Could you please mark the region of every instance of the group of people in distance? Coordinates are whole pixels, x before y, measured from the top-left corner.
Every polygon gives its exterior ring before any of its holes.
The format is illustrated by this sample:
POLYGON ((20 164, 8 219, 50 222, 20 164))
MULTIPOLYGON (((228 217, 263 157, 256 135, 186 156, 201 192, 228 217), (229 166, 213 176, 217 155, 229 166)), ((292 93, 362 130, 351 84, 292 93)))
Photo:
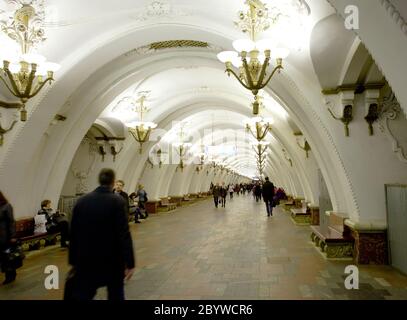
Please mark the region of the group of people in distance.
POLYGON ((279 204, 280 200, 286 199, 285 191, 281 188, 276 188, 267 176, 264 181, 259 181, 251 183, 230 185, 226 186, 224 182, 221 184, 217 183, 215 184, 211 183, 211 191, 213 196, 215 207, 218 208, 219 202, 224 209, 226 206, 226 201, 228 193, 231 199, 233 199, 234 194, 240 195, 241 194, 245 195, 247 191, 249 193, 251 192, 257 203, 263 199, 265 203, 268 217, 271 217, 273 214, 273 208, 279 204))
POLYGON ((127 213, 130 217, 134 215, 134 219, 135 223, 142 223, 139 221, 147 219, 148 215, 145 204, 147 203, 148 199, 147 193, 144 188, 140 183, 138 186, 138 190, 128 195, 124 190, 125 183, 121 180, 116 180, 115 185, 114 192, 121 196, 125 200, 127 213))

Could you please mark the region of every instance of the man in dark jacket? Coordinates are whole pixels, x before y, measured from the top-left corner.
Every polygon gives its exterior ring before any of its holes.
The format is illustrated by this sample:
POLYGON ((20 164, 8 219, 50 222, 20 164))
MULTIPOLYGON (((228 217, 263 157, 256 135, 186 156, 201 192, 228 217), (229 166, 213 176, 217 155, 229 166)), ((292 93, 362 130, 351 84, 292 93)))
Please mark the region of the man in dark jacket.
POLYGON ((13 213, 13 209, 11 205, 0 190, 0 266, 6 277, 3 283, 4 285, 8 284, 12 282, 16 279, 16 271, 15 269, 5 265, 6 256, 5 256, 4 251, 10 248, 12 244, 12 239, 15 235, 15 222, 13 213))
POLYGON ((218 183, 214 186, 213 185, 212 192, 213 196, 216 209, 217 207, 218 209, 219 201, 219 200, 221 189, 218 183))
POLYGON ((79 199, 73 210, 72 218, 69 257, 69 262, 73 267, 68 277, 65 289, 65 300, 92 300, 98 288, 107 286, 109 300, 124 300, 124 281, 129 280, 134 272, 135 262, 132 239, 129 230, 126 209, 126 204, 122 197, 112 192, 115 179, 114 170, 104 168, 99 175, 100 187, 79 199))
POLYGON ((262 194, 266 205, 268 217, 272 216, 273 214, 273 208, 274 188, 274 184, 271 182, 270 182, 268 177, 265 178, 265 182, 263 185, 262 194))

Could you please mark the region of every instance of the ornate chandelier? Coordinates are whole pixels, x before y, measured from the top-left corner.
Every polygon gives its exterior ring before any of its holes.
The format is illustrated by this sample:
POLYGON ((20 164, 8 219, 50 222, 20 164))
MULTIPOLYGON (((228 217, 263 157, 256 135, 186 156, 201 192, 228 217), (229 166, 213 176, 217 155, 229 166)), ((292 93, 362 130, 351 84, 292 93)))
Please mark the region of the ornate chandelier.
POLYGON ((246 130, 251 133, 256 140, 260 142, 265 138, 267 134, 271 129, 272 119, 264 119, 261 117, 254 117, 245 122, 246 130))
POLYGON ((239 21, 234 23, 240 28, 243 33, 248 33, 250 39, 240 39, 233 42, 233 46, 236 51, 225 51, 218 54, 218 59, 226 65, 226 71, 228 75, 233 74, 243 87, 251 91, 254 96, 255 100, 253 104, 253 114, 257 115, 259 112, 259 107, 260 103, 258 97, 259 90, 266 87, 276 72, 283 69, 283 61, 289 54, 288 48, 276 47, 276 42, 272 39, 263 39, 259 40, 260 33, 267 30, 272 24, 277 22, 280 13, 276 11, 271 14, 265 4, 258 0, 248 0, 244 3, 248 6, 247 12, 239 11, 239 21), (269 70, 270 65, 272 58, 276 61, 275 65, 269 70), (240 70, 236 73, 233 66, 240 70))
POLYGON ((140 145, 139 152, 142 153, 142 147, 144 143, 148 141, 151 133, 158 125, 153 122, 149 122, 143 121, 144 114, 148 112, 149 109, 145 106, 145 102, 147 98, 145 94, 142 94, 138 100, 136 100, 137 105, 134 112, 137 112, 139 117, 139 121, 133 123, 129 130, 129 131, 140 145))
POLYGON ((0 51, 0 61, 2 61, 2 66, 0 63, 0 79, 12 95, 19 99, 21 103, 11 103, 0 101, 0 106, 7 108, 16 108, 20 109, 20 117, 21 121, 27 121, 27 112, 25 108, 26 103, 32 98, 36 96, 47 83, 51 83, 54 79, 54 73, 60 69, 59 65, 55 63, 47 62, 45 57, 35 53, 36 46, 45 40, 45 33, 43 29, 44 15, 42 11, 37 12, 33 5, 29 4, 21 3, 21 7, 6 21, 0 21, 0 28, 2 32, 19 45, 18 51, 7 48, 0 51))
POLYGON ((198 173, 202 171, 204 167, 205 163, 206 158, 207 159, 205 151, 200 153, 196 154, 196 157, 198 160, 199 161, 197 166, 196 168, 196 172, 198 173))
POLYGON ((265 164, 267 156, 267 152, 269 144, 270 143, 266 142, 262 141, 264 142, 257 142, 253 144, 253 150, 255 151, 256 155, 257 165, 259 173, 260 178, 261 177, 263 173, 265 168, 265 164))
POLYGON ((178 133, 179 139, 180 140, 172 145, 177 149, 177 152, 180 158, 180 162, 178 166, 177 167, 177 171, 179 167, 182 173, 185 167, 186 167, 185 162, 185 158, 188 154, 189 148, 193 146, 191 145, 193 144, 185 142, 185 138, 184 125, 186 124, 181 124, 180 129, 178 133))

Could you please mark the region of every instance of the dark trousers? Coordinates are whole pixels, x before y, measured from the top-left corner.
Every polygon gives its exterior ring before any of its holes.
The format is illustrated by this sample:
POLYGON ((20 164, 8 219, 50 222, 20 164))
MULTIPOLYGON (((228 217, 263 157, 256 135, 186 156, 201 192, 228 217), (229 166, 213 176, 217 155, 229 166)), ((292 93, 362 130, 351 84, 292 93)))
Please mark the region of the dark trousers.
POLYGON ((272 216, 273 214, 273 201, 268 199, 263 200, 265 201, 267 212, 268 216, 272 216))
POLYGON ((52 227, 47 228, 47 232, 51 234, 60 232, 61 234, 61 245, 65 245, 67 240, 68 242, 69 240, 69 224, 67 220, 63 219, 58 220, 54 222, 57 224, 50 226, 52 227))
POLYGON ((4 272, 5 274, 6 281, 9 280, 13 280, 15 279, 17 274, 15 269, 14 268, 5 264, 6 259, 3 253, 4 250, 8 249, 7 247, 3 246, 1 247, 0 248, 0 271, 4 272))
POLYGON ((108 300, 119 301, 125 300, 124 287, 124 279, 110 280, 103 284, 99 281, 91 280, 90 277, 84 274, 80 276, 74 275, 67 279, 65 286, 64 300, 71 301, 87 301, 92 300, 95 296, 99 288, 103 287, 107 287, 108 295, 108 300))
POLYGON ((230 199, 233 199, 233 192, 230 192, 230 199))
POLYGON ((221 200, 222 207, 225 207, 226 203, 226 196, 223 197, 222 195, 221 200))
POLYGON ((139 201, 138 204, 139 208, 145 210, 145 203, 147 202, 143 201, 139 201))
POLYGON ((219 203, 219 197, 215 196, 214 197, 214 201, 216 209, 217 208, 219 203))

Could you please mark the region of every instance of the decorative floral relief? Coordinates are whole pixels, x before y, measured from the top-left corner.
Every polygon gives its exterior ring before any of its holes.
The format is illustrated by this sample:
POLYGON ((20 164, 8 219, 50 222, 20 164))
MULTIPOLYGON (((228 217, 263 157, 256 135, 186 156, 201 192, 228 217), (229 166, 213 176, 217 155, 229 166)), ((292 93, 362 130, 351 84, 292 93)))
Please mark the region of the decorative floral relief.
POLYGON ((393 151, 403 163, 407 163, 407 155, 403 147, 397 138, 390 125, 391 121, 397 120, 399 117, 403 117, 405 113, 402 113, 401 107, 393 92, 390 95, 384 98, 380 115, 379 122, 379 126, 380 130, 388 136, 392 144, 393 151))
POLYGON ((173 18, 183 16, 188 16, 192 14, 187 11, 178 8, 174 8, 168 1, 162 0, 152 0, 141 12, 137 14, 132 14, 130 17, 135 20, 140 21, 144 21, 159 18, 173 18))
POLYGON ((407 36, 407 23, 400 13, 392 3, 388 0, 379 0, 383 6, 384 6, 388 13, 396 23, 398 25, 399 25, 404 34, 406 34, 407 36))

